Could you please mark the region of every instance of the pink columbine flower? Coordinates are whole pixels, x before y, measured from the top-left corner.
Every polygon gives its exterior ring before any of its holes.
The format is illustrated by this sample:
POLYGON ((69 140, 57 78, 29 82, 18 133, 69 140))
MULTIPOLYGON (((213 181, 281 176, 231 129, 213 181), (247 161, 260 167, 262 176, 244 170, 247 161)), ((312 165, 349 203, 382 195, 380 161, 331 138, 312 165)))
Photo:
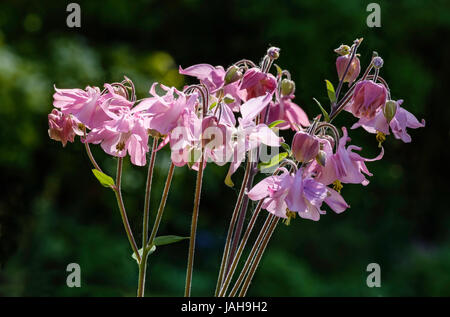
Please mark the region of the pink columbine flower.
POLYGON ((303 169, 299 169, 293 178, 286 200, 287 206, 290 211, 294 211, 298 213, 300 217, 317 221, 320 219, 320 214, 325 214, 325 211, 320 209, 323 202, 329 205, 330 208, 337 213, 340 213, 347 209, 349 206, 338 192, 332 189, 327 187, 309 176, 305 176, 303 169))
POLYGON ((372 159, 363 158, 353 150, 359 151, 363 149, 353 145, 346 147, 346 143, 350 141, 345 127, 342 127, 343 135, 340 139, 338 148, 335 154, 332 153, 331 145, 327 140, 323 140, 324 147, 323 148, 324 152, 327 153, 326 165, 323 167, 315 161, 312 162, 308 170, 317 174, 316 180, 326 185, 333 183, 336 179, 344 183, 350 183, 367 185, 369 182, 364 175, 372 176, 365 164, 365 162, 380 160, 384 154, 384 149, 382 148, 381 153, 376 157, 372 159))
POLYGON ((281 174, 279 175, 273 175, 264 179, 257 184, 248 192, 248 196, 251 200, 256 201, 264 199, 262 207, 276 216, 283 218, 287 218, 287 209, 286 198, 289 193, 289 189, 292 184, 292 178, 286 168, 280 168, 281 174))
MULTIPOLYGON (((280 120, 285 121, 277 125, 277 129, 284 130, 291 129, 295 131, 299 131, 299 126, 307 127, 310 123, 307 115, 303 109, 292 101, 291 97, 287 97, 283 96, 278 102, 271 103, 269 112, 268 123, 280 120)), ((263 118, 265 115, 265 111, 263 111, 263 118)))
POLYGON ((149 150, 148 145, 148 132, 144 125, 144 119, 140 114, 129 109, 124 111, 111 120, 106 122, 101 128, 93 129, 87 136, 86 142, 97 144, 101 143, 102 149, 108 154, 118 157, 124 157, 128 153, 133 164, 139 166, 145 166, 146 162, 146 155, 149 150))
POLYGON ((232 155, 229 169, 226 180, 227 184, 232 185, 231 177, 240 165, 245 160, 245 156, 247 152, 258 148, 262 144, 272 147, 279 147, 284 140, 276 135, 273 130, 264 124, 260 124, 256 125, 253 121, 250 121, 239 118, 239 127, 231 127, 231 139, 232 155))
POLYGON ((63 147, 65 147, 68 141, 73 143, 75 135, 83 135, 83 131, 78 128, 79 121, 70 115, 65 114, 54 108, 48 116, 49 129, 48 130, 49 137, 54 140, 62 142, 63 147))
POLYGON ((425 120, 423 119, 419 122, 416 117, 405 109, 401 107, 403 100, 397 100, 397 108, 394 116, 390 122, 388 123, 383 113, 382 108, 378 110, 374 118, 370 119, 362 118, 351 127, 351 129, 362 127, 370 133, 374 133, 381 132, 386 135, 390 135, 390 129, 394 135, 396 139, 400 139, 404 142, 407 143, 411 142, 411 136, 407 132, 407 128, 417 129, 415 128, 425 127, 425 120))
POLYGON ((354 92, 352 98, 352 100, 347 109, 352 112, 355 117, 361 118, 372 119, 375 115, 378 109, 380 109, 385 104, 387 96, 387 91, 383 84, 378 84, 370 80, 364 80, 356 84, 354 92))
POLYGON ((246 91, 246 96, 245 100, 247 101, 253 98, 265 95, 268 93, 273 94, 277 86, 277 82, 275 78, 272 74, 264 73, 258 68, 251 68, 245 72, 245 73, 240 86, 240 89, 246 91))
POLYGON ((198 94, 193 94, 189 97, 175 88, 171 87, 171 88, 161 85, 159 86, 167 93, 163 96, 159 96, 156 92, 156 87, 157 83, 154 83, 150 90, 150 94, 154 97, 147 98, 140 102, 134 109, 135 112, 141 112, 142 116, 146 118, 145 123, 147 129, 158 131, 161 135, 166 135, 177 126, 181 117, 185 111, 193 111, 198 98, 198 94))
POLYGON ((320 146, 318 138, 314 136, 302 131, 298 131, 294 136, 291 147, 293 155, 297 161, 306 163, 315 158, 319 152, 320 146))
MULTIPOLYGON (((361 70, 360 65, 360 61, 358 57, 356 56, 355 55, 343 80, 343 82, 347 82, 350 84, 349 85, 353 83, 359 75, 361 70)), ((336 62, 336 66, 339 79, 340 80, 341 80, 343 76, 349 62, 350 62, 351 54, 341 56, 337 57, 336 62)))
POLYGON ((209 93, 212 94, 218 93, 221 91, 222 96, 229 96, 234 100, 226 105, 235 112, 239 111, 239 107, 242 101, 245 96, 245 93, 241 92, 239 86, 239 81, 235 80, 231 82, 227 82, 225 78, 226 76, 226 72, 222 66, 214 66, 207 64, 197 64, 184 69, 180 65, 179 69, 179 73, 181 74, 195 77, 208 88, 209 93))
POLYGON ((327 203, 334 211, 338 213, 342 212, 349 207, 341 195, 332 189, 327 187, 310 177, 305 177, 303 169, 298 170, 295 175, 291 175, 285 168, 280 168, 281 174, 269 176, 254 186, 248 193, 248 197, 254 201, 264 199, 262 207, 271 213, 282 218, 287 218, 287 211, 297 212, 300 217, 316 221, 326 212, 320 209, 323 202, 327 203))
POLYGON ((115 93, 115 92, 111 85, 105 84, 108 93, 102 94, 98 87, 88 87, 84 90, 78 89, 59 89, 55 87, 56 93, 53 95, 54 99, 53 105, 61 110, 64 114, 71 114, 75 117, 88 128, 91 129, 102 127, 103 123, 111 119, 113 115, 110 113, 119 111, 119 108, 132 106, 132 102, 127 101, 122 95, 115 93))

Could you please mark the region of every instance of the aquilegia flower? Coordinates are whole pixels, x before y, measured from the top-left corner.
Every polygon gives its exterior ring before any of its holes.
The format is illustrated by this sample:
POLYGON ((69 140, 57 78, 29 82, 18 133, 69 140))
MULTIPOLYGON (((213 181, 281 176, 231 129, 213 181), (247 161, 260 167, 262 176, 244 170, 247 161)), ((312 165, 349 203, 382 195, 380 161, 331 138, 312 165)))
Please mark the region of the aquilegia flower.
POLYGON ((400 139, 406 143, 411 142, 411 136, 407 132, 407 128, 417 129, 415 128, 425 127, 425 120, 418 121, 416 117, 405 109, 401 107, 403 100, 398 100, 396 103, 396 109, 393 118, 388 122, 384 113, 383 114, 383 109, 379 109, 373 119, 362 118, 351 127, 351 129, 355 129, 359 127, 362 127, 370 133, 377 133, 381 132, 385 135, 389 135, 391 130, 396 139, 400 139))

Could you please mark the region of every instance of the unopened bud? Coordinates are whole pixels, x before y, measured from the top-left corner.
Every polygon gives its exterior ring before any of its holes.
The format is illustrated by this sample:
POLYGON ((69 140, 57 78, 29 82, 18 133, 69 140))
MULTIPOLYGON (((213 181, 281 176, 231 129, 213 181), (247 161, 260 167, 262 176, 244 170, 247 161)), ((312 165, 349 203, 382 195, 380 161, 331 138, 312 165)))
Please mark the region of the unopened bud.
POLYGON ((397 103, 393 100, 388 100, 385 105, 383 109, 383 113, 388 123, 394 118, 397 110, 397 103))
POLYGON ((295 91, 295 83, 291 80, 287 79, 283 79, 281 83, 281 94, 284 96, 288 96, 294 93, 295 91))
POLYGON ((273 60, 275 60, 279 58, 279 55, 280 49, 276 47, 270 47, 267 51, 267 55, 273 60))
POLYGON ((341 46, 337 48, 333 51, 336 52, 338 54, 343 56, 344 55, 348 55, 350 52, 350 47, 347 45, 342 45, 344 44, 340 45, 341 46))
POLYGON ((319 151, 319 146, 320 146, 319 142, 317 138, 303 131, 298 131, 294 136, 291 148, 294 156, 297 161, 302 162, 307 162, 316 157, 319 151))
POLYGON ((243 75, 239 68, 235 65, 233 65, 229 67, 225 75, 225 84, 229 84, 241 79, 243 75))
POLYGON ((376 69, 378 69, 382 67, 384 63, 383 59, 379 56, 377 56, 373 58, 373 64, 376 69))
POLYGON ((319 151, 316 157, 316 161, 322 166, 325 166, 327 157, 326 158, 326 154, 323 150, 319 150, 319 151))

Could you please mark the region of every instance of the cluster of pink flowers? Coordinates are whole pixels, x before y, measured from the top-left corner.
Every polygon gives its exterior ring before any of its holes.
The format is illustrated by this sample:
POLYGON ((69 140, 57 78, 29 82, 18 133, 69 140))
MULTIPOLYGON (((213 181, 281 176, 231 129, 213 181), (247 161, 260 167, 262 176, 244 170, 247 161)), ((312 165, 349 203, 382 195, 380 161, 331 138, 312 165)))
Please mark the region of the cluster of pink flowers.
POLYGON ((303 109, 295 103, 295 84, 288 71, 276 66, 276 74, 269 73, 280 53, 277 47, 270 47, 259 65, 245 59, 227 67, 199 64, 179 69, 180 74, 196 78, 200 83, 185 87, 181 90, 158 83, 152 85, 146 98, 137 100, 133 82, 126 77, 123 81, 104 85, 104 89, 89 86, 84 89, 55 89, 53 109, 49 115, 49 137, 65 145, 79 136, 95 169, 93 171, 100 183, 114 191, 128 238, 140 271, 138 296, 143 296, 147 256, 155 250, 157 240, 164 244, 180 241, 183 237, 172 236, 156 237, 170 186, 174 168, 184 166, 197 171, 186 277, 185 296, 190 296, 197 224, 204 168, 211 162, 220 166, 230 163, 225 183, 233 187, 232 175, 247 160, 244 176, 229 227, 216 289, 215 296, 225 296, 246 243, 261 209, 268 210, 267 217, 237 281, 230 293, 233 297, 241 287, 240 296, 245 294, 264 250, 280 218, 287 224, 296 216, 316 221, 325 213, 324 204, 338 214, 350 207, 341 194, 342 184, 368 184, 369 170, 365 163, 380 160, 384 154, 382 143, 391 132, 395 138, 407 142, 412 141, 407 129, 425 127, 424 119, 420 122, 402 106, 403 100, 392 100, 388 84, 379 74, 384 60, 375 53, 361 77, 361 64, 357 50, 363 39, 356 39, 352 46, 342 45, 337 49, 336 69, 339 80, 336 90, 330 81, 325 81, 331 108, 328 112, 315 98, 322 114, 309 118, 303 109), (144 166, 149 160, 143 218, 143 242, 140 251, 128 222, 120 188, 123 158, 128 154, 133 165, 144 166), (148 225, 151 183, 156 152, 167 146, 171 153, 171 162, 160 205, 151 234, 148 239, 148 225), (352 144, 346 127, 338 128, 332 123, 336 116, 347 111, 356 118, 351 130, 360 127, 375 135, 381 152, 374 158, 366 158, 360 155, 362 148, 352 144), (99 144, 106 154, 118 157, 116 181, 101 171, 90 150, 90 144, 99 144), (249 200, 259 201, 242 236, 249 200), (277 134, 278 130, 290 130, 295 132, 290 146, 277 134), (258 172, 272 174, 253 185, 254 179, 258 172), (349 83, 345 95, 340 96, 344 83, 349 83), (272 156, 263 151, 270 147, 272 156), (149 138, 153 138, 153 147, 149 146, 149 138), (150 161, 146 156, 151 149, 150 161))
MULTIPOLYGON (((355 52, 361 41, 357 40, 352 46, 342 45, 335 50, 339 55, 336 61, 337 72, 340 82, 331 104, 330 113, 310 120, 302 108, 294 103, 295 85, 288 72, 278 68, 276 76, 269 72, 273 62, 279 55, 279 48, 271 47, 259 66, 248 60, 239 61, 226 70, 221 66, 201 64, 179 69, 179 73, 199 79, 199 84, 185 87, 182 91, 156 83, 152 85, 147 98, 136 100, 133 83, 127 78, 119 83, 105 84, 102 92, 97 86, 84 89, 55 89, 53 109, 49 116, 49 136, 65 145, 79 135, 82 142, 100 145, 107 154, 118 157, 125 157, 128 153, 133 164, 140 166, 146 165, 146 157, 149 150, 149 136, 161 138, 161 142, 156 150, 168 145, 171 151, 171 159, 175 166, 185 166, 197 170, 201 163, 213 162, 219 165, 230 163, 228 180, 246 158, 247 153, 258 149, 263 145, 279 148, 284 141, 276 132, 280 129, 291 129, 296 132, 288 155, 278 162, 282 165, 270 176, 264 179, 248 191, 248 197, 253 200, 264 199, 263 208, 279 217, 288 218, 295 212, 302 218, 317 220, 324 212, 321 208, 323 201, 338 213, 349 207, 340 194, 341 183, 368 184, 367 176, 372 176, 365 163, 381 159, 384 152, 383 148, 378 156, 372 159, 363 158, 355 151, 361 151, 360 147, 346 144, 351 141, 346 128, 338 129, 330 123, 341 110, 347 110, 359 120, 351 128, 363 127, 366 131, 377 134, 377 140, 381 143, 391 131, 396 138, 408 142, 412 141, 406 129, 424 127, 425 121, 420 122, 410 113, 402 107, 402 100, 396 101, 390 99, 390 91, 385 81, 378 75, 384 61, 378 56, 374 56, 363 76, 358 79, 361 69, 359 57, 355 52), (339 101, 339 93, 343 82, 348 82, 349 88, 346 95, 339 101), (370 75, 372 68, 376 73, 370 75)), ((249 159, 261 157, 248 155, 249 159)))

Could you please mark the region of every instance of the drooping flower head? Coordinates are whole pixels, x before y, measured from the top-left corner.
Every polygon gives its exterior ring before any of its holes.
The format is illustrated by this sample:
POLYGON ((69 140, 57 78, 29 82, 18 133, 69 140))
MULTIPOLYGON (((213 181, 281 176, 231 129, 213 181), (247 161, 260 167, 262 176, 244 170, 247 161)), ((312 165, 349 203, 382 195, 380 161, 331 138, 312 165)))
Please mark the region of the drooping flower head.
POLYGON ((321 208, 323 202, 327 203, 335 212, 339 213, 350 207, 337 192, 321 183, 306 175, 303 169, 300 169, 293 174, 289 173, 286 168, 279 168, 281 174, 269 176, 257 184, 249 191, 248 195, 251 200, 259 200, 264 199, 262 207, 271 213, 279 217, 284 218, 288 218, 288 212, 297 212, 300 217, 316 221, 320 219, 320 214, 326 213, 321 208))
POLYGON ((352 151, 359 151, 363 149, 352 144, 346 148, 346 144, 350 141, 345 127, 342 127, 343 135, 340 139, 336 153, 333 154, 331 144, 325 140, 321 141, 324 145, 324 151, 327 155, 325 166, 321 166, 318 162, 313 162, 309 168, 310 171, 316 173, 316 180, 326 185, 330 184, 337 180, 343 183, 349 183, 366 185, 370 182, 365 178, 364 174, 372 176, 365 164, 365 162, 380 160, 383 156, 385 150, 382 149, 380 154, 373 159, 364 158, 352 151))
POLYGON ((54 108, 48 116, 49 129, 48 130, 49 137, 54 140, 62 142, 64 148, 69 140, 69 142, 74 142, 74 137, 77 135, 83 135, 83 131, 79 127, 80 122, 71 115, 65 114, 54 108))
POLYGON ((242 80, 240 87, 241 90, 245 90, 246 94, 245 100, 247 101, 253 98, 265 95, 268 93, 273 94, 277 86, 276 78, 271 74, 262 72, 259 68, 254 67, 246 71, 242 80))
POLYGON ((302 131, 298 131, 294 136, 291 147, 293 155, 296 160, 300 162, 308 162, 316 157, 320 149, 319 145, 319 140, 314 136, 302 131))
POLYGON ((140 166, 146 166, 146 155, 149 150, 148 145, 148 130, 145 128, 143 119, 139 113, 129 109, 123 111, 113 119, 106 122, 102 127, 94 129, 87 134, 86 142, 96 144, 101 144, 102 148, 107 154, 118 157, 125 157, 127 153, 130 155, 131 162, 135 165, 140 166))
POLYGON ((415 128, 425 127, 425 120, 418 121, 416 117, 405 109, 401 107, 403 100, 397 100, 395 107, 394 115, 389 122, 386 118, 386 113, 383 108, 378 110, 374 118, 370 119, 362 118, 351 127, 351 129, 362 127, 370 133, 382 133, 385 135, 389 135, 391 130, 396 139, 400 139, 404 142, 407 143, 411 142, 411 136, 407 132, 407 128, 417 129, 415 128))
POLYGON ((349 105, 349 109, 355 117, 361 118, 372 119, 375 115, 378 109, 380 109, 385 104, 387 97, 387 91, 384 85, 376 83, 370 80, 365 80, 357 83, 353 94, 351 104, 349 105))

